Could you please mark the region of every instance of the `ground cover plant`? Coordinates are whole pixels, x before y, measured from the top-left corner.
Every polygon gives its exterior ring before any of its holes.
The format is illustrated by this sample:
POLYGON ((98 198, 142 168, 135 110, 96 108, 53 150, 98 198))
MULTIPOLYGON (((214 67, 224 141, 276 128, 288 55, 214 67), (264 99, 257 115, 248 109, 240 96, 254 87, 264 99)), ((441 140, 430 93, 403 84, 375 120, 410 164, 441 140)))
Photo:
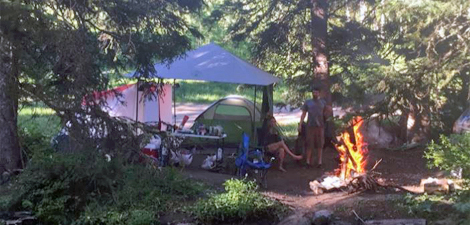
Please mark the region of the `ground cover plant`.
POLYGON ((257 191, 257 186, 255 182, 235 179, 231 179, 224 182, 225 191, 221 193, 214 193, 206 199, 199 200, 192 209, 195 216, 199 221, 205 224, 236 223, 259 221, 267 220, 272 223, 277 221, 283 217, 287 211, 286 207, 277 201, 264 196, 257 191))
POLYGON ((201 194, 205 188, 201 183, 183 178, 180 174, 170 168, 160 170, 140 164, 129 164, 120 158, 113 158, 109 160, 97 151, 93 150, 77 154, 35 154, 29 165, 8 188, 10 195, 2 198, 0 202, 1 210, 31 210, 43 224, 113 224, 158 224, 158 219, 160 215, 178 208, 183 200, 194 199, 201 194))

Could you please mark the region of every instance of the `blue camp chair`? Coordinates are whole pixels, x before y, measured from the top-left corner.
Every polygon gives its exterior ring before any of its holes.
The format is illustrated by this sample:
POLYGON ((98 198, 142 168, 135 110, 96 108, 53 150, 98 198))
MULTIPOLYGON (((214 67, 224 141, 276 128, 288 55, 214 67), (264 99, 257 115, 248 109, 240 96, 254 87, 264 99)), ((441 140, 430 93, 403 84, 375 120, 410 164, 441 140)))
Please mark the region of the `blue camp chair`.
MULTIPOLYGON (((262 150, 258 148, 259 149, 249 150, 250 137, 245 133, 243 133, 242 138, 242 142, 240 148, 240 155, 236 158, 235 163, 237 167, 237 175, 241 177, 249 176, 254 178, 265 188, 267 188, 267 174, 268 170, 271 166, 271 162, 265 162, 264 159, 264 154, 262 150)), ((274 159, 271 157, 271 161, 274 159)))

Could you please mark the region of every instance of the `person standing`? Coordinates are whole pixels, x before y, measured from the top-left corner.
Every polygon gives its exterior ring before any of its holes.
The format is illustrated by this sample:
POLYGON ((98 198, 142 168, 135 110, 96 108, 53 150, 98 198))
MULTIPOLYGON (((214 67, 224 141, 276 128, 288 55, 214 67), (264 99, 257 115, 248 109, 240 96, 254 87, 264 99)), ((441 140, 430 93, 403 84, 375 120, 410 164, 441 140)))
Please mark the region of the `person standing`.
POLYGON ((314 87, 312 91, 312 99, 307 99, 302 107, 302 112, 298 129, 300 133, 306 116, 307 116, 306 133, 306 148, 305 155, 307 167, 311 167, 312 151, 316 150, 318 154, 318 165, 319 169, 322 165, 322 154, 324 143, 324 131, 325 127, 326 113, 329 107, 326 105, 326 101, 320 97, 320 87, 314 87))

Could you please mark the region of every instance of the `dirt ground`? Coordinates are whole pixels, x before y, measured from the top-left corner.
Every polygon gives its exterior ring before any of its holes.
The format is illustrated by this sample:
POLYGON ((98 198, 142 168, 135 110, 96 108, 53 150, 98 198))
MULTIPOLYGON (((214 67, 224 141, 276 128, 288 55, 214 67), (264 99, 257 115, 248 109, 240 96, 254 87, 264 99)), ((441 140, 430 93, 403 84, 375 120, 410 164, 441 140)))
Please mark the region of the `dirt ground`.
MULTIPOLYGON (((274 198, 290 206, 294 212, 304 211, 310 212, 322 209, 327 209, 333 212, 335 217, 344 221, 355 222, 353 210, 364 219, 370 219, 413 218, 407 212, 396 207, 396 203, 404 197, 404 191, 392 190, 384 191, 377 193, 362 193, 350 194, 342 192, 325 193, 317 196, 313 195, 309 188, 309 182, 333 170, 338 166, 334 159, 338 154, 335 150, 327 148, 324 152, 323 168, 306 168, 301 164, 294 162, 288 155, 285 164, 286 172, 278 171, 275 166, 268 173, 268 188, 261 191, 266 195, 274 198)), ((423 192, 419 186, 421 179, 442 176, 438 171, 432 171, 426 168, 426 162, 423 156, 423 149, 417 149, 405 151, 395 151, 371 148, 369 153, 368 164, 369 169, 374 165, 376 161, 382 159, 375 171, 381 173, 380 177, 388 184, 400 185, 414 192, 423 192)), ((226 174, 216 173, 203 170, 200 166, 206 155, 215 151, 207 149, 198 153, 189 167, 185 168, 185 172, 189 177, 203 181, 217 188, 222 188, 222 182, 235 176, 226 174)), ((229 154, 236 149, 227 149, 225 153, 229 154)))
MULTIPOLYGON (((268 173, 268 188, 261 190, 264 194, 280 201, 291 207, 294 212, 310 212, 322 209, 327 209, 334 212, 334 216, 342 220, 354 223, 356 219, 353 210, 363 219, 413 218, 405 210, 396 207, 396 202, 403 200, 404 192, 391 190, 375 193, 361 193, 351 194, 339 192, 326 193, 315 197, 309 189, 309 182, 316 179, 337 168, 337 163, 334 159, 338 154, 335 150, 328 148, 324 150, 323 163, 323 168, 306 168, 301 164, 296 163, 287 155, 285 165, 287 172, 282 172, 272 167, 268 173)), ((420 180, 430 177, 439 177, 443 175, 436 171, 432 171, 426 168, 426 162, 423 156, 423 148, 404 151, 394 151, 369 147, 368 169, 374 165, 376 161, 382 159, 375 171, 381 173, 380 177, 387 184, 399 185, 414 192, 422 192, 420 185, 420 180)), ((202 163, 208 154, 214 154, 216 150, 209 148, 198 152, 194 157, 193 163, 184 169, 186 175, 192 178, 197 179, 221 189, 224 181, 236 176, 228 174, 210 172, 201 168, 202 163)), ((187 124, 188 128, 192 124, 194 119, 209 105, 184 103, 177 105, 177 122, 181 120, 184 115, 188 115, 190 119, 187 124)), ((287 124, 297 122, 301 111, 275 108, 275 116, 279 123, 287 124)), ((334 114, 340 116, 344 114, 344 110, 335 107, 334 114)), ((229 155, 235 152, 235 149, 225 149, 225 155, 229 155)))

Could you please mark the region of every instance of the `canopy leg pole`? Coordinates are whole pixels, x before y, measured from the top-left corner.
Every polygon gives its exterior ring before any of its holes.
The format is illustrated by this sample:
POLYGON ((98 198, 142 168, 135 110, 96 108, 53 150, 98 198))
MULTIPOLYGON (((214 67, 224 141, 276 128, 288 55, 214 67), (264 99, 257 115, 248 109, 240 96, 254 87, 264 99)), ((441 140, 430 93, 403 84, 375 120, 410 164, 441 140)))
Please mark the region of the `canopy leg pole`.
POLYGON ((174 114, 174 124, 176 124, 176 83, 174 78, 173 91, 173 98, 174 114))
MULTIPOLYGON (((136 125, 138 122, 138 117, 139 109, 138 111, 139 103, 139 95, 138 97, 139 93, 138 94, 139 90, 139 86, 140 80, 138 80, 136 84, 136 125)), ((136 136, 138 132, 138 130, 137 125, 136 127, 136 136)))
POLYGON ((255 84, 254 91, 254 108, 253 112, 252 127, 252 140, 254 139, 255 135, 255 124, 256 118, 255 120, 256 116, 256 105, 257 91, 257 87, 255 84))

